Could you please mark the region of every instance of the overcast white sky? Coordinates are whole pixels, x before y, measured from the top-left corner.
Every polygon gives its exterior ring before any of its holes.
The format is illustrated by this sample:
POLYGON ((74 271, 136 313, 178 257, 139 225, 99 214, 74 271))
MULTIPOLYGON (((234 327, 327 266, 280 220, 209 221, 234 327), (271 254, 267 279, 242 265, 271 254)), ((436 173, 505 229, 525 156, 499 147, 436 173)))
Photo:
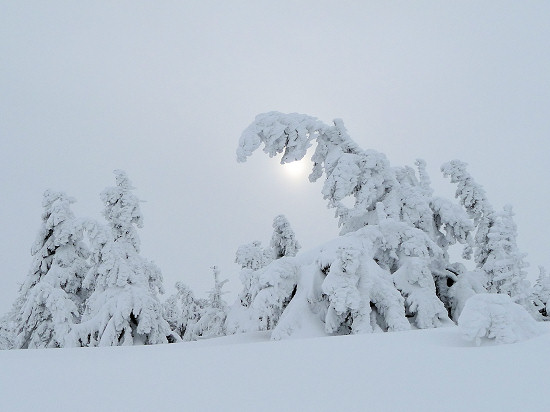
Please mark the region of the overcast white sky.
POLYGON ((145 227, 141 232, 142 254, 162 267, 168 293, 177 279, 190 284, 200 296, 211 284, 210 265, 218 264, 233 290, 239 289, 238 268, 233 262, 236 247, 253 240, 269 241, 273 216, 284 212, 305 249, 337 235, 336 221, 321 198, 319 186, 288 178, 276 161, 258 152, 248 163, 238 164, 234 156, 238 138, 257 113, 274 110, 307 113, 327 122, 342 117, 351 135, 362 147, 383 151, 394 165, 412 164, 417 157, 426 159, 438 194, 451 197, 455 189, 440 177, 439 165, 456 157, 469 163, 472 175, 483 184, 492 203, 498 208, 509 202, 515 208, 520 248, 529 255, 531 277, 536 277, 538 264, 550 266, 548 235, 550 220, 548 211, 550 170, 547 160, 550 144, 550 2, 546 1, 251 1, 0 2, 0 224, 0 314, 8 310, 31 263, 30 248, 40 224, 42 192, 47 188, 65 191, 79 200, 73 207, 77 215, 101 218, 100 191, 114 183, 113 168, 126 169, 144 203, 145 227))

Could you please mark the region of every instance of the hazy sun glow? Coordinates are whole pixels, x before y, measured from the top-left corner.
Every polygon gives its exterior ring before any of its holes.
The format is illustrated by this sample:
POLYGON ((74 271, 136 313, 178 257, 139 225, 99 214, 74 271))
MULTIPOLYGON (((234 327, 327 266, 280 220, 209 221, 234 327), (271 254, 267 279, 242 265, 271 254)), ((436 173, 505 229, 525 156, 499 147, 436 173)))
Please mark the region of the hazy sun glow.
POLYGON ((303 158, 301 161, 297 161, 286 163, 282 165, 284 172, 290 177, 294 179, 301 179, 306 177, 309 171, 307 169, 307 163, 303 158))

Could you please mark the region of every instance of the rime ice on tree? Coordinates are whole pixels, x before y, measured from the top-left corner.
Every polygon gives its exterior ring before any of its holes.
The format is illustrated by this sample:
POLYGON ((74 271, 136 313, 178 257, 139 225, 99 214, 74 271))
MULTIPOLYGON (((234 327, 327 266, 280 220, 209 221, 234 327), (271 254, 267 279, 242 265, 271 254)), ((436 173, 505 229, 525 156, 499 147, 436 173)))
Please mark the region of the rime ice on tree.
POLYGON ((531 299, 532 300, 537 311, 546 319, 550 313, 549 307, 550 297, 550 275, 543 266, 539 266, 539 276, 534 286, 533 287, 531 299))
POLYGON ((92 267, 85 280, 85 286, 92 291, 82 321, 75 333, 82 345, 101 346, 164 343, 173 336, 168 324, 162 315, 162 307, 156 294, 162 293, 162 276, 157 266, 139 255, 139 238, 135 227, 142 227, 143 221, 138 199, 132 192, 133 187, 123 171, 118 170, 114 172, 116 177, 116 186, 105 189, 101 194, 101 198, 105 205, 104 215, 109 225, 108 229, 95 222, 88 222, 87 229, 93 250, 92 259, 92 267))
MULTIPOLYGON (((255 121, 242 134, 237 151, 238 160, 242 162, 263 144, 263 151, 272 156, 282 153, 281 164, 302 159, 311 145, 316 143, 310 180, 314 181, 325 175, 322 193, 330 208, 335 208, 342 234, 350 237, 335 240, 318 255, 317 261, 323 262, 311 281, 321 285, 310 287, 309 296, 296 292, 296 296, 314 303, 312 309, 324 318, 327 331, 350 330, 401 329, 408 327, 403 321, 406 316, 412 318, 418 327, 436 327, 453 309, 449 286, 457 281, 456 265, 449 261, 448 247, 458 242, 470 249, 472 244, 471 233, 475 226, 460 207, 444 199, 434 197, 423 160, 416 161, 418 173, 411 167, 392 168, 384 155, 373 150, 362 150, 349 136, 341 120, 335 120, 333 125, 326 125, 311 116, 273 112, 257 116, 255 121), (336 244, 341 252, 325 256, 336 244)), ((299 284, 304 262, 290 262, 295 272, 294 288, 299 284)), ((289 330, 292 316, 285 314, 280 318, 289 330)), ((291 312, 302 305, 289 303, 287 311, 291 312)), ((279 264, 275 261, 262 270, 268 273, 270 266, 279 264)))
POLYGON ((299 243, 295 238, 295 234, 290 225, 287 219, 284 215, 279 215, 274 218, 273 225, 274 232, 273 233, 270 245, 273 251, 273 255, 274 259, 278 259, 284 256, 295 256, 301 247, 299 243))
POLYGON ((484 279, 485 287, 488 292, 507 294, 517 303, 522 304, 528 311, 534 315, 536 311, 528 298, 530 285, 526 278, 526 274, 524 270, 528 265, 524 260, 526 255, 520 252, 517 246, 517 229, 513 219, 513 214, 511 206, 506 206, 502 212, 496 212, 486 198, 485 191, 471 176, 466 169, 466 164, 457 160, 454 160, 443 165, 441 169, 445 176, 449 176, 452 183, 457 183, 456 195, 477 227, 475 238, 474 258, 477 268, 484 272, 484 279))
POLYGON ((194 326, 197 322, 200 316, 200 307, 199 303, 195 298, 193 292, 188 286, 181 282, 177 282, 175 286, 176 288, 176 293, 170 296, 163 305, 164 315, 172 330, 180 336, 182 340, 187 341, 196 339, 194 331, 194 326))
POLYGON ((226 334, 225 323, 227 315, 227 305, 223 299, 222 296, 224 292, 222 292, 223 287, 228 280, 226 279, 220 282, 219 275, 220 271, 216 266, 212 266, 212 271, 214 279, 214 287, 209 293, 208 299, 205 304, 205 306, 201 312, 199 319, 194 326, 194 334, 198 337, 210 338, 211 337, 222 336, 226 334))
POLYGON ((274 230, 269 248, 263 248, 258 240, 239 247, 236 254, 236 262, 241 265, 240 277, 243 287, 238 300, 229 310, 226 328, 231 333, 254 330, 267 330, 273 327, 286 307, 296 289, 296 269, 292 263, 292 259, 301 247, 288 221, 284 215, 275 216, 272 226, 274 230))
POLYGON ((72 346, 77 343, 71 339, 70 333, 74 325, 79 322, 86 293, 81 286, 88 267, 87 260, 89 252, 82 242, 83 232, 81 224, 74 216, 69 205, 75 201, 63 193, 47 190, 44 194, 42 205, 44 210, 42 217, 43 223, 32 249, 33 263, 12 310, 14 329, 14 348, 39 348, 72 346))

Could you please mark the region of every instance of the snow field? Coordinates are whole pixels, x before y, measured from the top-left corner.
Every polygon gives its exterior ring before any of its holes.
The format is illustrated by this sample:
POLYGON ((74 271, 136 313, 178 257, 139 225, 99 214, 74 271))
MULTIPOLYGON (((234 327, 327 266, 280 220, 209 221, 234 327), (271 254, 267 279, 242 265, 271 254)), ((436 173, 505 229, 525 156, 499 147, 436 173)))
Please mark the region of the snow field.
MULTIPOLYGON (((479 347, 461 339, 457 327, 450 326, 437 329, 278 341, 269 341, 266 332, 260 332, 178 344, 124 347, 0 351, 0 394, 4 411, 162 411, 398 411, 547 411, 550 404, 545 378, 550 367, 550 358, 544 355, 550 343, 550 333, 526 341, 509 345, 493 345, 490 341, 479 347)), ((550 325, 541 324, 547 333, 550 325)))

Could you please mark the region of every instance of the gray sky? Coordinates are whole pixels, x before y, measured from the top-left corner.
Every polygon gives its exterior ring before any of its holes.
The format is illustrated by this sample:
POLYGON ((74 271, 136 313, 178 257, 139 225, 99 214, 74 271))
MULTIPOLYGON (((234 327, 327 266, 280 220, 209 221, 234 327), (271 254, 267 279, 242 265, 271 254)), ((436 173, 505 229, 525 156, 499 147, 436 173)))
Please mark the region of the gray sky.
POLYGON ((143 255, 161 266, 168 293, 177 279, 188 283, 200 295, 211 286, 210 264, 218 264, 234 291, 240 287, 233 255, 238 245, 255 240, 269 241, 273 216, 284 212, 305 249, 337 235, 336 221, 320 196, 320 186, 287 177, 275 160, 258 152, 245 164, 236 163, 235 150, 240 134, 258 113, 273 110, 311 114, 326 122, 342 117, 351 135, 362 147, 383 151, 394 165, 412 164, 417 157, 426 159, 437 194, 452 197, 455 188, 440 177, 439 165, 456 157, 470 164, 470 173, 485 187, 490 201, 499 209, 508 202, 515 208, 520 248, 529 255, 531 277, 536 277, 538 264, 550 266, 547 240, 550 168, 547 162, 550 131, 550 2, 544 1, 431 1, 296 1, 54 2, 0 2, 0 176, 0 277, 0 314, 8 310, 31 263, 30 248, 40 224, 42 192, 47 188, 65 191, 78 200, 73 209, 77 215, 101 218, 100 191, 114 183, 113 168, 126 169, 144 203, 145 226, 141 233, 143 255))

